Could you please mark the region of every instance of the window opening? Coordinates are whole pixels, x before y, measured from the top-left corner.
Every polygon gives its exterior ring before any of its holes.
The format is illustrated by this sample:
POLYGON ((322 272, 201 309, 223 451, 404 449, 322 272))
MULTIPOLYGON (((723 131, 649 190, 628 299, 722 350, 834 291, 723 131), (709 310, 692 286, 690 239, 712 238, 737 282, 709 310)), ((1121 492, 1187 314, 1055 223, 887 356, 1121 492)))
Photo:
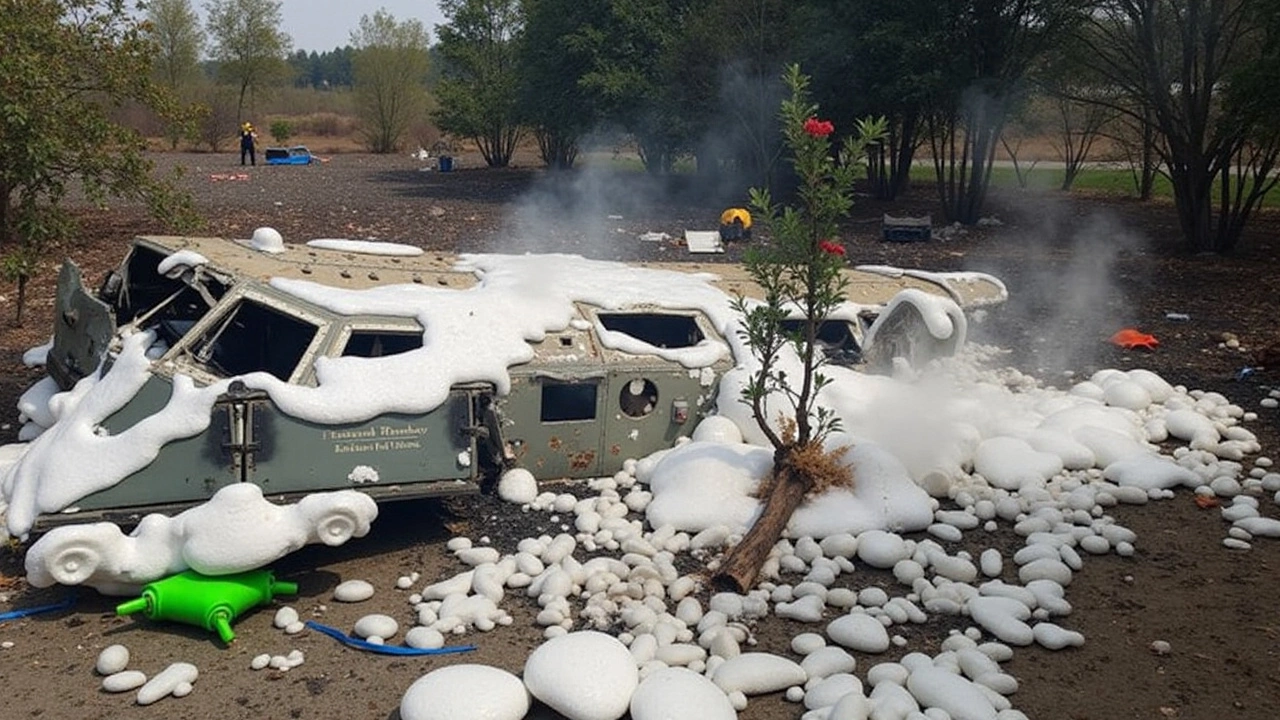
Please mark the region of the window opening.
POLYGON ((658 390, 655 384, 647 378, 634 378, 624 384, 619 395, 619 401, 622 412, 627 416, 633 418, 641 418, 650 414, 657 407, 658 397, 658 390))
POLYGON ((291 377, 318 331, 315 326, 251 300, 243 300, 234 307, 220 323, 197 340, 193 347, 195 360, 217 374, 230 377, 262 370, 285 382, 291 377))
POLYGON ((624 333, 656 347, 665 349, 693 347, 703 340, 704 336, 694 317, 686 315, 653 313, 599 313, 598 317, 603 327, 610 331, 624 333))
POLYGON ((184 273, 183 277, 172 278, 159 274, 158 267, 165 255, 143 246, 135 246, 124 269, 124 277, 118 283, 118 295, 105 298, 115 306, 117 326, 135 323, 142 329, 154 329, 161 340, 169 345, 175 344, 226 294, 227 286, 205 273, 184 273))
POLYGON ((369 330, 356 330, 352 332, 341 355, 369 358, 374 358, 398 354, 420 349, 423 345, 421 332, 400 332, 369 330))
MULTIPOLYGON (((827 319, 819 323, 815 339, 818 347, 830 362, 839 365, 852 365, 862 362, 862 353, 848 321, 827 319)), ((805 320, 792 318, 780 321, 783 331, 789 334, 799 334, 803 332, 805 320)))
POLYGON ((593 381, 576 383, 551 381, 544 380, 542 384, 541 401, 541 422, 582 421, 596 419, 598 383, 593 381))

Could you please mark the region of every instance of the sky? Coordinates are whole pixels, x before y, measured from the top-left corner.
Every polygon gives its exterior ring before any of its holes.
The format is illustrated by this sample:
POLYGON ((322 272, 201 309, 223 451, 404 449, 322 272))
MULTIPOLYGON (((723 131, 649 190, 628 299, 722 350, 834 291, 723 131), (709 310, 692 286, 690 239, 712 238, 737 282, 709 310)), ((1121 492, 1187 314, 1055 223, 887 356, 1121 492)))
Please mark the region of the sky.
POLYGON ((351 31, 355 29, 363 15, 371 15, 380 9, 385 9, 398 20, 415 19, 421 20, 427 28, 432 42, 436 40, 435 25, 445 22, 436 0, 281 0, 284 31, 293 38, 293 49, 322 52, 348 44, 351 31))

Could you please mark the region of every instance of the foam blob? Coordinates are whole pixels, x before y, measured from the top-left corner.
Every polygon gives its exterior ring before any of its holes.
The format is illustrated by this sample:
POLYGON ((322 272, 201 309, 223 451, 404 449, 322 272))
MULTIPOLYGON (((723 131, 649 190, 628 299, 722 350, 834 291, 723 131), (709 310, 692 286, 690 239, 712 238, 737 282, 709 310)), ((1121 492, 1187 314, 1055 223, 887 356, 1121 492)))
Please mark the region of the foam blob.
POLYGON ((616 720, 627 712, 639 680, 637 667, 627 647, 612 636, 592 630, 565 634, 546 641, 532 652, 526 660, 523 677, 525 684, 533 696, 571 720, 616 720))
POLYGON ((498 489, 499 497, 508 502, 519 504, 526 504, 534 502, 538 494, 538 486, 536 480, 530 471, 524 468, 514 468, 503 473, 499 482, 498 489))
POLYGON ((630 712, 632 720, 671 720, 675 718, 696 718, 700 720, 735 720, 737 713, 724 692, 704 676, 683 668, 668 668, 651 673, 640 683, 631 699, 630 712))
POLYGON ((412 683, 401 699, 399 712, 402 720, 520 720, 528 712, 530 705, 529 691, 518 677, 502 669, 478 664, 460 664, 437 669, 422 676, 412 683))
POLYGON ((806 673, 800 666, 790 659, 768 653, 745 653, 726 661, 716 670, 713 680, 725 693, 741 692, 746 695, 755 695, 780 691, 792 686, 803 684, 807 679, 806 673))

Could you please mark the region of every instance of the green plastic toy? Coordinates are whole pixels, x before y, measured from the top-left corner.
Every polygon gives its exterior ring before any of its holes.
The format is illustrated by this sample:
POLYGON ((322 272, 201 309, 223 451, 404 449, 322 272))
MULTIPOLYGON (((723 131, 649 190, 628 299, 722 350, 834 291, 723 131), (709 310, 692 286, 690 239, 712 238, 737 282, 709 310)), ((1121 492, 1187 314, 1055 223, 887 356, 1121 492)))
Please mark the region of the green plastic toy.
POLYGON ((256 570, 224 576, 206 576, 190 570, 145 585, 139 597, 120 604, 116 609, 118 616, 143 612, 148 619, 180 622, 197 626, 218 634, 224 643, 230 643, 236 638, 230 622, 244 612, 256 606, 268 603, 278 594, 297 594, 297 583, 276 581, 272 572, 265 570, 256 570))

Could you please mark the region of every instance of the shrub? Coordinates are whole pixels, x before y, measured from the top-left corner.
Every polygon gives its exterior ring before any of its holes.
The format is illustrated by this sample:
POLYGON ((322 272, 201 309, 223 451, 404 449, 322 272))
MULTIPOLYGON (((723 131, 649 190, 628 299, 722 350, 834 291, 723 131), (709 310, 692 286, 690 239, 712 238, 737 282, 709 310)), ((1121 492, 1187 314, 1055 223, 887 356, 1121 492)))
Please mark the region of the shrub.
POLYGON ((280 119, 281 120, 274 120, 270 125, 269 131, 272 137, 277 143, 282 144, 286 142, 293 134, 293 130, 291 125, 288 121, 280 119))

